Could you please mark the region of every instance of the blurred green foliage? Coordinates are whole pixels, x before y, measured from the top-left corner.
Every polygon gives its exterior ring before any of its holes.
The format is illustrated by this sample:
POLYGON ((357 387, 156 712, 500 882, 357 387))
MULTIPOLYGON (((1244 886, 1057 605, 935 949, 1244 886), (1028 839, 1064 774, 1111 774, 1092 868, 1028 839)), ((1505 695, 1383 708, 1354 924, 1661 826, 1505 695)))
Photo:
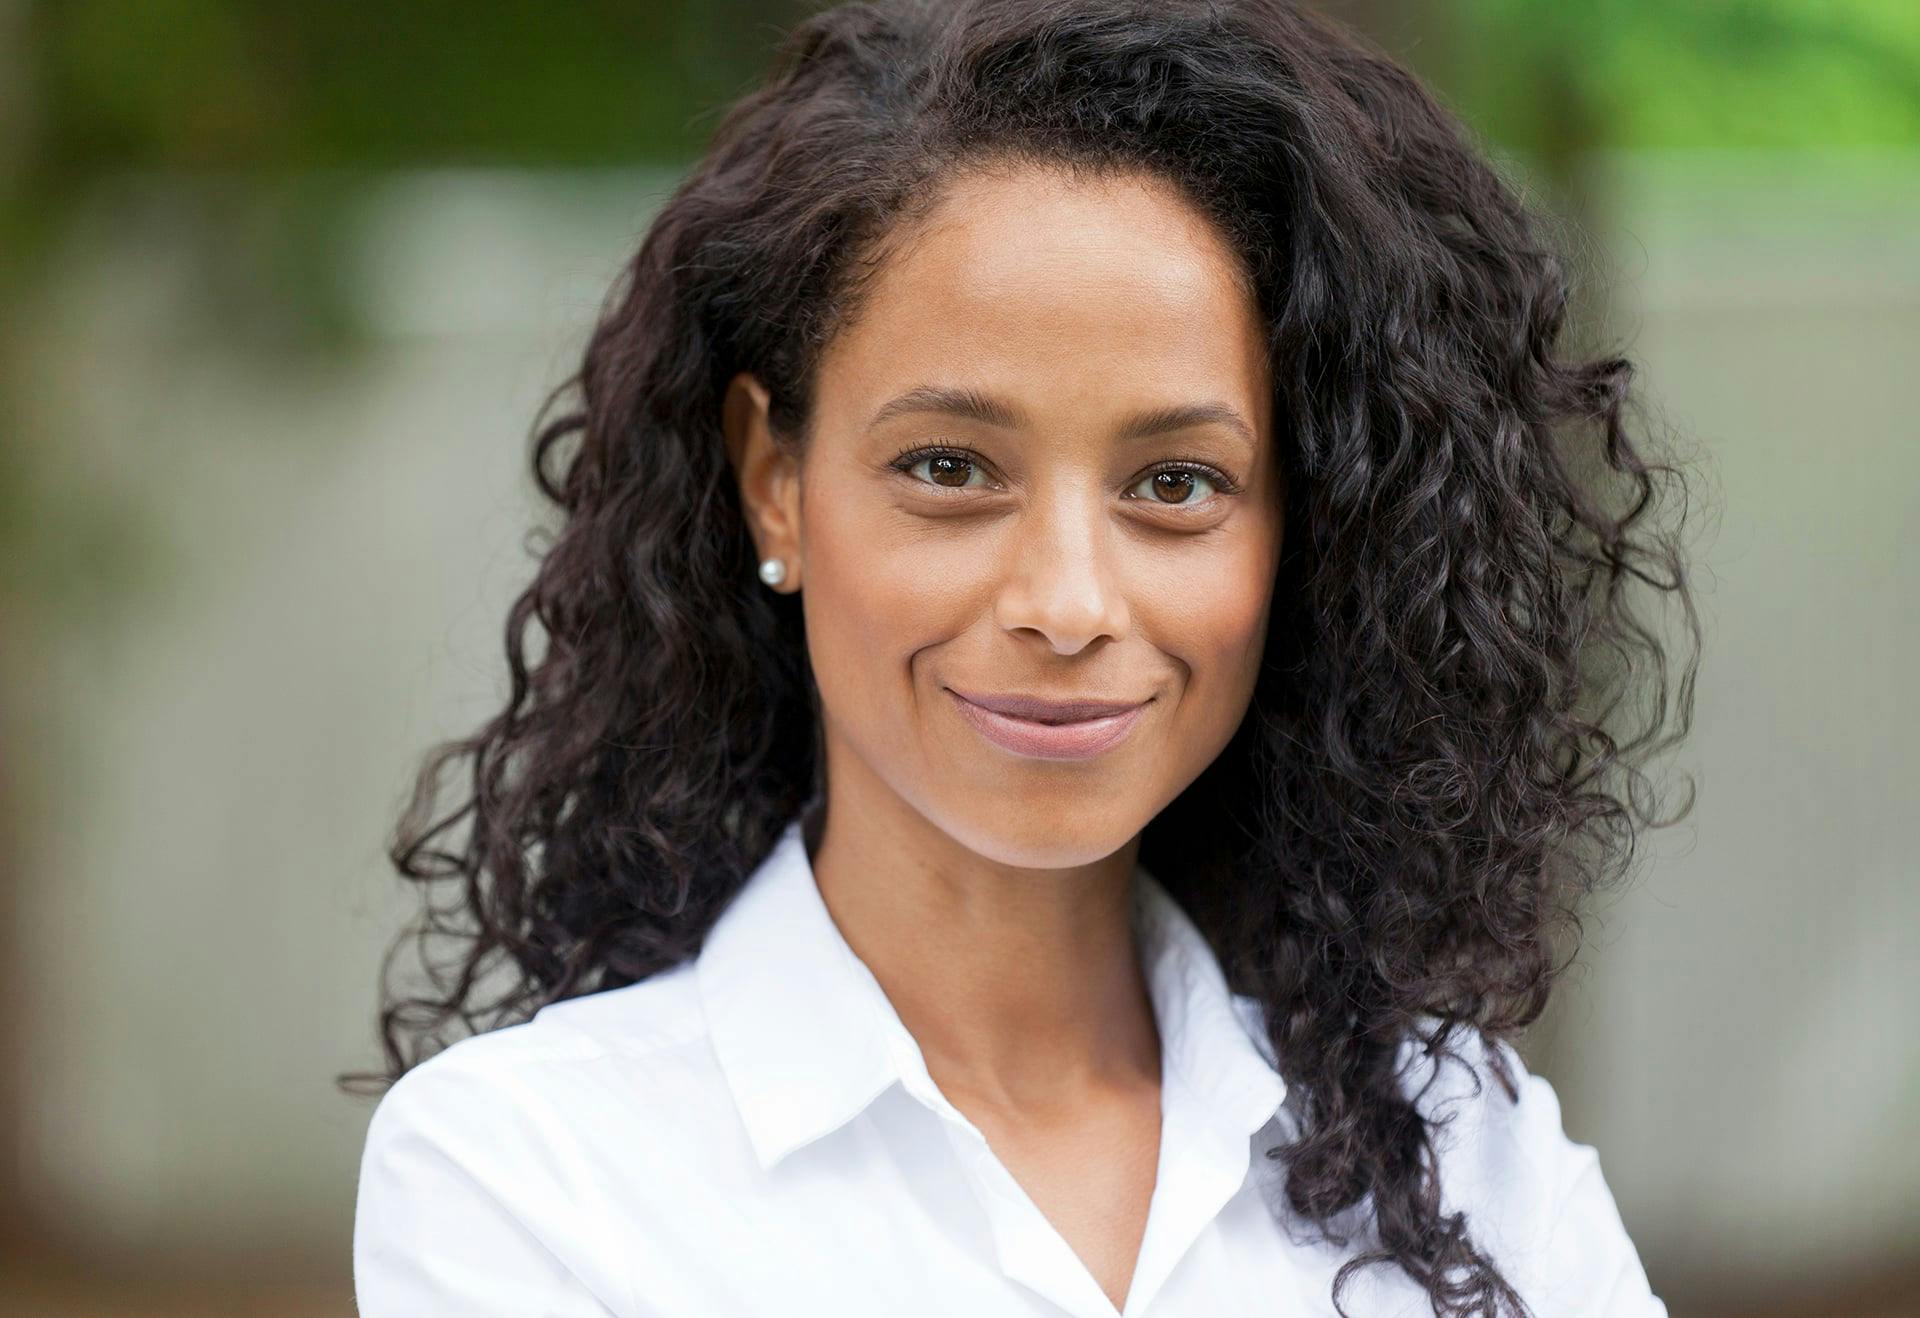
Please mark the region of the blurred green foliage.
POLYGON ((1580 147, 1748 149, 1920 144, 1920 2, 1900 0, 1444 0, 1446 67, 1431 70, 1454 102, 1492 138, 1523 154, 1553 153, 1552 132, 1571 115, 1585 140, 1580 147))
POLYGON ((259 0, 65 0, 32 10, 27 33, 41 91, 38 166, 54 174, 133 164, 166 168, 386 167, 427 161, 550 164, 682 159, 694 154, 710 127, 703 119, 757 75, 781 31, 803 11, 793 0, 715 0, 670 4, 617 0, 399 0, 342 0, 321 4, 259 0))
POLYGON ((293 2, 289 0, 0 0, 0 300, 58 236, 75 201, 100 177, 128 172, 244 176, 257 186, 296 176, 450 164, 548 166, 686 162, 698 154, 723 109, 762 74, 781 35, 810 7, 797 0, 655 0, 433 0, 293 2))

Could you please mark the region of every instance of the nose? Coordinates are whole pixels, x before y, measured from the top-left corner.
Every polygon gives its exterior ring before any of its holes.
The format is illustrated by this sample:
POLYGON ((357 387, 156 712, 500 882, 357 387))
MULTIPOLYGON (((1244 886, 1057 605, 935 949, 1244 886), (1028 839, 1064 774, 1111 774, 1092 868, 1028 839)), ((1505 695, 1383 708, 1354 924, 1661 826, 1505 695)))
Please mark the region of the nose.
POLYGON ((1118 639, 1129 627, 1129 614, 1117 564, 1113 559, 1112 532, 1102 511, 1099 493, 1063 491, 1037 502, 1019 519, 1008 555, 1008 567, 995 602, 995 620, 1009 631, 1041 634, 1058 654, 1074 654, 1102 637, 1118 639))

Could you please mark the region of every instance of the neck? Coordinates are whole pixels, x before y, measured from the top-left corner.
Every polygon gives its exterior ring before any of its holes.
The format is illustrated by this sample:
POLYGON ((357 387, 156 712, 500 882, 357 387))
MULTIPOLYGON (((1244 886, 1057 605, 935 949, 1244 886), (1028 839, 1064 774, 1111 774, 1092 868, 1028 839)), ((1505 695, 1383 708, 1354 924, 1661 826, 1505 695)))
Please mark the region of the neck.
POLYGON ((893 805, 832 797, 811 863, 824 901, 850 947, 872 972, 922 1051, 935 1082, 957 1103, 963 1095, 1001 1111, 1041 1116, 1072 1111, 1094 1095, 1136 1090, 1159 1082, 1159 1039, 1131 925, 1132 877, 1139 839, 1091 863, 1056 870, 1012 866, 981 856, 889 792, 893 805))

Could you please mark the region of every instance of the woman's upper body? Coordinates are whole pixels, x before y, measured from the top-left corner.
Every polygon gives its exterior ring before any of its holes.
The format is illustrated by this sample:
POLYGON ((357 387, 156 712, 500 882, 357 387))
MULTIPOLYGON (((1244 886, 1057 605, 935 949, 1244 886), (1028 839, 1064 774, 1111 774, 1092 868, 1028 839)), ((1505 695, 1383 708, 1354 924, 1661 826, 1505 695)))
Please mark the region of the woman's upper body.
MULTIPOLYGON (((1264 1156, 1290 1138, 1296 1098, 1272 1062, 1253 1000, 1230 992, 1206 939, 1150 872, 1137 868, 1133 893, 1140 953, 1161 1038, 1163 1123, 1150 1209, 1123 1305, 1116 1305, 979 1131, 931 1081, 919 1047, 822 902, 797 819, 721 916, 696 959, 643 982, 550 1005, 528 1022, 464 1040, 410 1071, 383 1099, 367 1134, 353 1250, 359 1312, 369 1318, 419 1314, 638 1318, 642 1315, 885 1314, 1126 1315, 1329 1314, 1332 1275, 1349 1255, 1286 1214, 1283 1160, 1264 1156)), ((1521 1084, 1517 1103, 1490 1077, 1448 1062, 1418 1102, 1437 1119, 1443 1206, 1468 1211, 1478 1239, 1542 1318, 1663 1318, 1591 1148, 1566 1137, 1552 1086, 1508 1053, 1521 1084)), ((1426 1293, 1393 1268, 1364 1268, 1343 1299, 1353 1315, 1430 1314, 1426 1293)), ((1409 1047, 1405 1074, 1411 1092, 1423 1088, 1433 1065, 1409 1047)))
POLYGON ((808 15, 653 219, 533 454, 538 483, 564 516, 507 620, 508 706, 427 764, 390 854, 425 890, 426 979, 394 983, 382 1017, 391 1090, 370 1131, 358 1238, 367 1311, 664 1312, 1323 1312, 1657 1314, 1589 1150, 1566 1141, 1550 1088, 1417 1075, 1460 1029, 1511 1041, 1543 1010, 1585 891, 1614 871, 1659 803, 1638 769, 1692 689, 1640 612, 1640 586, 1685 596, 1682 564, 1651 515, 1662 468, 1628 427, 1629 361, 1565 351, 1570 282, 1539 223, 1461 125, 1406 69, 1293 0, 868 0, 808 15), (1153 897, 1154 946, 1130 946, 1138 866, 1158 877, 1193 928, 1153 897), (811 792, 827 805, 820 850, 772 845, 811 792), (459 759, 472 797, 442 812, 440 774, 459 759), (437 1052, 445 1034, 487 1022, 506 1027, 437 1052))

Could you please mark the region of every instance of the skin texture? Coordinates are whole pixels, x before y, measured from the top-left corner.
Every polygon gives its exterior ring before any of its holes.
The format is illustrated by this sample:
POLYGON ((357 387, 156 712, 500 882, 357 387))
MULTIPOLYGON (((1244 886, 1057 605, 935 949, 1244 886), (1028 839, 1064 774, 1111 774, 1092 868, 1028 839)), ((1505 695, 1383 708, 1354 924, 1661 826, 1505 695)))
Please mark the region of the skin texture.
POLYGON ((723 414, 729 449, 759 554, 786 560, 785 592, 800 591, 823 716, 828 803, 813 866, 829 910, 922 1047, 932 1076, 1122 1307, 1154 1184, 1160 1126, 1158 1032, 1128 924, 1128 881, 1143 827, 1220 753, 1247 711, 1261 658, 1284 522, 1263 322, 1229 246, 1177 190, 1151 176, 1074 177, 1023 164, 957 177, 922 223, 890 242, 869 302, 825 351, 809 442, 799 459, 773 441, 765 390, 747 373, 731 381, 723 414), (1016 755, 987 741, 961 715, 947 686, 983 693, 1150 702, 1127 739, 1094 759, 1061 762, 1016 755), (924 385, 972 390, 1007 404, 1013 425, 918 409, 869 425, 882 404, 924 385), (1145 411, 1199 403, 1225 404, 1246 426, 1208 420, 1150 436, 1123 436, 1123 422, 1145 411), (934 445, 964 450, 964 458, 891 466, 905 449, 934 445), (1222 471, 1233 489, 1190 464, 1222 471))

